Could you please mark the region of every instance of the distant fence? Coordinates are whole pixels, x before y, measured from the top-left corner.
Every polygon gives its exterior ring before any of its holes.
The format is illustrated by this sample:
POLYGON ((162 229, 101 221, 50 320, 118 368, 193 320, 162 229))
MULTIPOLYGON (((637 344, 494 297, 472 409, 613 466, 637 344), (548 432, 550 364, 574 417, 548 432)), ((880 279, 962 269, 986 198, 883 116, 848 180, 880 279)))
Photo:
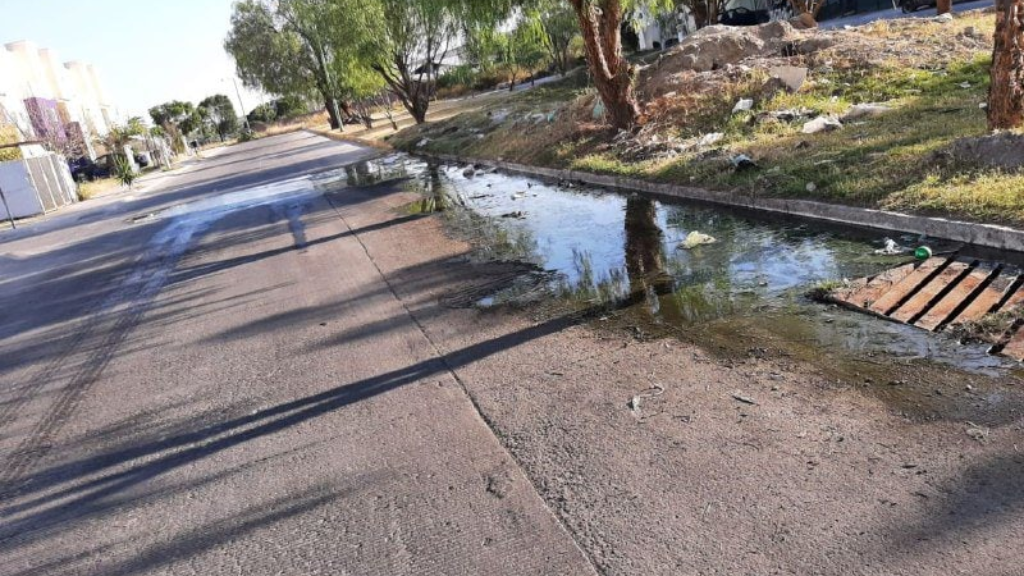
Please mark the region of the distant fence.
MULTIPOLYGON (((78 201, 77 188, 64 157, 56 154, 48 153, 43 155, 4 162, 0 162, 0 188, 3 192, 12 216, 17 219, 49 212, 78 201)), ((7 210, 0 203, 0 218, 8 218, 7 210)))

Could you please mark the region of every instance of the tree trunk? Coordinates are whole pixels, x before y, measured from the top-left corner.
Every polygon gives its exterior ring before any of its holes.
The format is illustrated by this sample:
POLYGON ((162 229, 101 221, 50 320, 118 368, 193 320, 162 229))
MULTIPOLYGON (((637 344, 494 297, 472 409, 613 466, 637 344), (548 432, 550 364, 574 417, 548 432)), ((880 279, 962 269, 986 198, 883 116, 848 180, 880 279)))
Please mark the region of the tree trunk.
POLYGON ((1024 125, 1024 0, 997 0, 997 8, 995 40, 988 107, 989 127, 993 130, 1001 130, 1015 128, 1024 125))
POLYGON ((334 130, 343 129, 340 113, 338 106, 337 100, 333 98, 327 97, 325 100, 325 105, 329 118, 330 129, 334 130))
POLYGON ((952 12, 952 0, 937 0, 937 14, 940 15, 950 13, 952 12))
POLYGON ((429 106, 429 92, 425 92, 421 90, 414 93, 409 102, 406 103, 406 107, 417 124, 425 124, 427 113, 429 106))
POLYGON ((588 0, 569 0, 577 15, 582 35, 589 68, 594 82, 605 108, 610 123, 616 128, 623 130, 632 128, 641 120, 641 114, 633 89, 633 70, 622 54, 620 29, 623 14, 620 0, 603 0, 592 2, 588 0))
POLYGON ((657 207, 653 200, 640 196, 631 196, 626 200, 625 221, 625 265, 629 282, 630 296, 628 302, 631 306, 644 302, 651 298, 671 293, 673 286, 672 278, 666 270, 663 242, 663 233, 657 221, 657 207))
POLYGON ((808 0, 790 0, 790 4, 797 15, 797 19, 800 25, 806 28, 817 28, 818 24, 816 18, 817 14, 825 3, 820 1, 813 11, 808 0))

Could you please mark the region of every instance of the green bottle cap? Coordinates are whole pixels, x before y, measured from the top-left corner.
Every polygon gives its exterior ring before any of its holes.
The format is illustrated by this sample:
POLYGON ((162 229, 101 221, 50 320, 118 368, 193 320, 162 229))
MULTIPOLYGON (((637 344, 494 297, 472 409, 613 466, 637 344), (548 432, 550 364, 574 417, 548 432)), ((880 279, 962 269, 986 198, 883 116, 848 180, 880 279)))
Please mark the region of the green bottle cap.
POLYGON ((932 257, 933 254, 930 248, 926 246, 921 246, 916 249, 914 253, 915 257, 920 260, 925 260, 932 257))

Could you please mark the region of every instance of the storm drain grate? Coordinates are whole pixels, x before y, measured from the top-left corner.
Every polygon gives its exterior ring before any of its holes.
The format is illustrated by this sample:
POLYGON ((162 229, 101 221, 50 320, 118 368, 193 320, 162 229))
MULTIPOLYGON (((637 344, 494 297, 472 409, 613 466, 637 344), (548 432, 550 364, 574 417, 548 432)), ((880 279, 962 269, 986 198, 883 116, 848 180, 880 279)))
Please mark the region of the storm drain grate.
POLYGON ((952 327, 980 322, 994 314, 1002 314, 1010 319, 1010 325, 994 343, 993 352, 1024 362, 1024 328, 1018 318, 1024 304, 1024 271, 995 263, 955 256, 935 257, 919 262, 906 264, 871 277, 859 279, 831 293, 828 299, 834 303, 934 332, 940 332, 952 327))

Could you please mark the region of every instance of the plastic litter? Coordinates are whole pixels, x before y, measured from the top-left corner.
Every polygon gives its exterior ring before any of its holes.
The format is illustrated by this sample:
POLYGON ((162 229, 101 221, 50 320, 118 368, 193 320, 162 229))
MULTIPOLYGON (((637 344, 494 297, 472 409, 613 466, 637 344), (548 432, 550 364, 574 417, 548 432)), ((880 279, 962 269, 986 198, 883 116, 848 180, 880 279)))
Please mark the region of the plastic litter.
POLYGON ((718 241, 714 237, 697 231, 691 231, 680 245, 680 248, 689 250, 704 245, 712 244, 718 241))
POLYGON ((914 257, 920 260, 925 260, 932 257, 933 253, 931 248, 927 246, 919 246, 914 252, 914 257))
POLYGON ((740 99, 736 104, 733 109, 733 114, 741 112, 748 111, 752 110, 754 103, 753 99, 740 99))
POLYGON ((892 238, 884 238, 884 247, 875 251, 875 255, 896 255, 903 254, 909 251, 908 249, 899 245, 892 238))

